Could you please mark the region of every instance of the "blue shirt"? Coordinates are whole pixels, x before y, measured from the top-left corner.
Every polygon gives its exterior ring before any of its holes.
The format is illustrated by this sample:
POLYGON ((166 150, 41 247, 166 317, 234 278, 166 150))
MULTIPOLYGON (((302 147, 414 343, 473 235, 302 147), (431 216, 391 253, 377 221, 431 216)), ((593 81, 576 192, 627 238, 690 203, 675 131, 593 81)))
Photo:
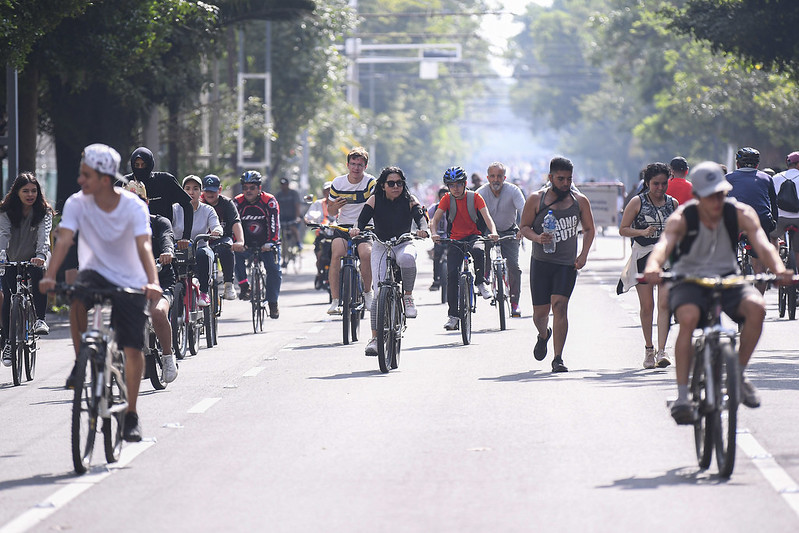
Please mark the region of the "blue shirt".
POLYGON ((726 179, 733 187, 728 196, 750 206, 756 211, 764 230, 767 234, 776 227, 777 213, 777 207, 776 194, 772 178, 767 174, 754 168, 744 167, 727 174, 726 179))

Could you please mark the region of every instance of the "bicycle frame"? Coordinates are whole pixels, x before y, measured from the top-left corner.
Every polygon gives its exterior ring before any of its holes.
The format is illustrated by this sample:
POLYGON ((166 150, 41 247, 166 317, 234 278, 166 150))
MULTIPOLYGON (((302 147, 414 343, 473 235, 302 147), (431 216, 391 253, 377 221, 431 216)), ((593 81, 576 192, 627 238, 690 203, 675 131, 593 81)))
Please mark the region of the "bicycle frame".
POLYGON ((19 261, 17 262, 6 262, 5 266, 14 266, 16 270, 16 292, 11 295, 11 301, 9 307, 9 330, 7 334, 7 342, 11 343, 12 349, 12 372, 13 382, 15 386, 21 385, 23 366, 28 382, 33 379, 35 371, 36 354, 38 337, 35 333, 34 326, 36 320, 35 307, 33 300, 33 290, 28 269, 34 266, 28 261, 19 261), (17 331, 18 326, 23 331, 17 331))

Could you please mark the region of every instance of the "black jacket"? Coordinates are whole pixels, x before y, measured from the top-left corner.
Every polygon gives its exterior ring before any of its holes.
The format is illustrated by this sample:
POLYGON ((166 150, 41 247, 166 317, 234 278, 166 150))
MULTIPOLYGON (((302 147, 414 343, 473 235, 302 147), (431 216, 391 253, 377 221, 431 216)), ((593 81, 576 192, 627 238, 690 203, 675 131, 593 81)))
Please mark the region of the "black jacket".
MULTIPOLYGON (((174 257, 174 235, 171 223, 163 216, 151 214, 150 219, 152 234, 152 248, 155 259, 158 259, 161 254, 168 253, 174 257)), ((159 283, 162 289, 170 289, 176 282, 176 278, 174 270, 171 264, 169 265, 163 265, 159 274, 159 283)))

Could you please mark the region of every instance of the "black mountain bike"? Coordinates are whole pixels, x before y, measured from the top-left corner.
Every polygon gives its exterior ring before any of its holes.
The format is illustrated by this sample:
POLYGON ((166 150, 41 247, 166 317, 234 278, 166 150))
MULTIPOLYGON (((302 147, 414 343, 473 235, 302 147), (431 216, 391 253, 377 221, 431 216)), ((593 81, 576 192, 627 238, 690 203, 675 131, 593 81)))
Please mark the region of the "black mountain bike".
MULTIPOLYGON (((273 251, 274 243, 266 243, 263 248, 255 247, 246 248, 251 252, 247 262, 247 270, 250 287, 250 300, 251 304, 253 329, 254 333, 262 332, 266 314, 266 280, 267 272, 260 255, 260 251, 273 251)), ((274 261, 276 256, 273 254, 268 254, 274 261)))
POLYGON ((13 385, 18 386, 22 384, 23 366, 25 371, 25 376, 29 382, 34 378, 36 361, 38 337, 35 333, 34 327, 37 318, 33 301, 33 289, 29 272, 29 268, 36 268, 29 262, 25 260, 20 262, 6 262, 5 265, 16 267, 16 293, 11 295, 9 329, 7 342, 10 343, 12 356, 12 369, 13 385))
MULTIPOLYGON (((365 311, 364 287, 359 265, 360 261, 357 252, 357 243, 351 236, 347 243, 347 253, 341 258, 340 281, 339 288, 342 311, 342 323, 343 341, 345 345, 358 340, 359 336, 360 321, 364 317, 365 311)), ((349 228, 334 226, 330 226, 348 232, 349 228)))
MULTIPOLYGON (((779 317, 783 318, 787 312, 789 320, 795 320, 796 316, 797 298, 797 287, 790 285, 780 285, 778 288, 778 303, 779 317)), ((786 229, 785 233, 779 244, 779 254, 787 270, 797 272, 795 257, 795 253, 791 243, 793 235, 799 230, 795 225, 789 225, 786 229)))
POLYGON ((455 240, 448 238, 440 238, 438 242, 448 243, 457 247, 462 251, 463 255, 462 265, 458 281, 458 291, 456 295, 447 295, 448 298, 452 297, 456 297, 458 302, 458 311, 459 325, 464 345, 469 345, 471 341, 471 331, 472 313, 476 312, 476 299, 474 283, 475 276, 473 272, 473 268, 474 260, 471 252, 472 242, 455 240))

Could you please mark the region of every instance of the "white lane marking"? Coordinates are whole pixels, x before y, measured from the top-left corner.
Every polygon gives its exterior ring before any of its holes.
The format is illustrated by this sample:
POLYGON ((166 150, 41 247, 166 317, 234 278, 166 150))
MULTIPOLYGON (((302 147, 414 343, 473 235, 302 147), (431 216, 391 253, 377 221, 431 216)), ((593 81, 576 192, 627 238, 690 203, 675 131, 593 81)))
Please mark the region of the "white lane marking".
POLYGON ((243 374, 244 377, 254 377, 256 376, 266 368, 261 366, 257 366, 252 368, 243 374))
POLYGON ((319 333, 320 332, 324 329, 324 325, 317 325, 308 329, 308 333, 311 334, 319 333))
POLYGON ((112 474, 114 470, 124 468, 136 457, 155 444, 155 440, 146 440, 136 443, 124 445, 121 453, 120 460, 116 463, 103 466, 95 466, 86 474, 76 478, 44 500, 28 510, 1 528, 0 533, 22 533, 36 526, 84 492, 98 484, 112 474))
POLYGON ((193 414, 201 414, 205 412, 216 403, 222 399, 220 398, 205 398, 189 409, 187 412, 193 414))
POLYGON ((776 461, 773 457, 755 438, 747 429, 737 431, 737 444, 756 466, 763 476, 782 497, 795 513, 799 516, 799 486, 781 466, 776 461))

